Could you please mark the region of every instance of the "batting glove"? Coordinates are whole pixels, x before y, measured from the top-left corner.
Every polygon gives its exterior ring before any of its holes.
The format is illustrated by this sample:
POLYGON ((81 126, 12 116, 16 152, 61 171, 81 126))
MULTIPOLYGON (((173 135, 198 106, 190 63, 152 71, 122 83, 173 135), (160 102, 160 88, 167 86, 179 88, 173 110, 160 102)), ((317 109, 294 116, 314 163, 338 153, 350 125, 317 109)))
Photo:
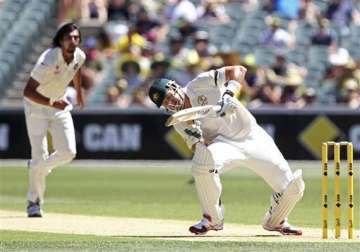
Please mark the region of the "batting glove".
POLYGON ((220 111, 216 112, 221 116, 225 116, 226 114, 230 114, 234 113, 238 105, 236 98, 233 97, 233 93, 232 92, 227 90, 222 96, 221 100, 220 101, 219 100, 217 104, 221 106, 221 107, 220 111))
POLYGON ((192 124, 188 127, 184 129, 185 135, 185 141, 189 148, 191 148, 196 144, 204 141, 203 137, 203 133, 200 127, 200 125, 201 125, 199 121, 195 120, 193 124, 192 124))

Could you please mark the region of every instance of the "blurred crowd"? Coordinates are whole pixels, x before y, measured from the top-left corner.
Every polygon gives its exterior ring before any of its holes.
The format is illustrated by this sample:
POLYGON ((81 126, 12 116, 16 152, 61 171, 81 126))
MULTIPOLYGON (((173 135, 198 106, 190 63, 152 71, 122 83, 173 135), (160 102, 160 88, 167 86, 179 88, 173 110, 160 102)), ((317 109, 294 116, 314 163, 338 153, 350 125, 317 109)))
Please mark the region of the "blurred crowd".
POLYGON ((183 86, 201 72, 227 65, 241 64, 247 67, 246 84, 238 97, 251 108, 266 105, 279 105, 291 108, 301 108, 309 106, 342 104, 354 109, 360 108, 360 57, 351 54, 344 40, 353 38, 352 29, 357 29, 360 42, 360 0, 322 0, 318 1, 304 0, 158 0, 61 0, 59 4, 59 23, 70 20, 76 21, 83 25, 91 25, 99 27, 99 31, 96 35, 84 37, 83 47, 87 55, 87 59, 83 73, 83 84, 88 97, 102 95, 105 103, 122 108, 137 107, 153 107, 147 96, 147 91, 153 80, 159 78, 175 79, 178 84, 183 86), (223 27, 236 21, 228 11, 236 7, 241 9, 247 16, 256 11, 264 13, 263 22, 265 28, 261 30, 257 41, 250 41, 254 48, 267 48, 273 53, 274 59, 268 64, 259 64, 253 49, 244 54, 230 46, 231 50, 222 50, 213 43, 211 30, 205 27, 223 27), (318 85, 313 85, 305 55, 304 64, 289 60, 288 54, 301 46, 307 54, 309 47, 320 48, 325 52, 320 60, 323 64, 316 66, 322 75, 318 85), (301 27, 306 27, 309 32, 305 35, 299 33, 301 27))

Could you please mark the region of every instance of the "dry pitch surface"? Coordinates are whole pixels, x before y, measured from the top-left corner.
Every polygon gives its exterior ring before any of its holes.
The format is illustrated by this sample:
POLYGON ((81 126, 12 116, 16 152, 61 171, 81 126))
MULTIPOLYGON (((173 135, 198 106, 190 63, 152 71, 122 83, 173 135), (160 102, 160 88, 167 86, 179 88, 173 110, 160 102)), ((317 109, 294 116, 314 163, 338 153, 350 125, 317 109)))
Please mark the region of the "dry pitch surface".
MULTIPOLYGON (((0 210, 0 230, 7 230, 28 231, 39 232, 70 234, 80 234, 104 236, 129 237, 184 240, 199 241, 255 241, 278 242, 310 242, 321 241, 321 230, 313 228, 303 228, 303 236, 284 236, 280 235, 276 232, 268 232, 262 229, 260 225, 244 225, 225 223, 224 230, 216 232, 212 231, 203 236, 195 236, 190 234, 187 229, 193 223, 188 221, 169 220, 130 218, 106 217, 62 214, 48 213, 42 218, 27 218, 24 212, 0 210)), ((360 242, 360 236, 358 230, 355 235, 355 239, 348 242, 360 242)), ((348 241, 344 238, 338 240, 330 239, 327 241, 348 241)), ((342 237, 346 237, 346 230, 342 230, 342 237)))

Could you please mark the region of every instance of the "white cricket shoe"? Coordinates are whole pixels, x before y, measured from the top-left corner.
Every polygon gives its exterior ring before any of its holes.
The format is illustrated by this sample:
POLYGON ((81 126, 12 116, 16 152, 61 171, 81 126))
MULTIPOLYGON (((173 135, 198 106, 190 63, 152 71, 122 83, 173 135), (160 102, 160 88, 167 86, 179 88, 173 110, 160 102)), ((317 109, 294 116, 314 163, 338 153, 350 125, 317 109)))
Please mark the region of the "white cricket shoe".
POLYGON ((203 219, 198 223, 190 227, 189 230, 192 233, 196 235, 203 235, 207 233, 207 232, 211 230, 218 231, 223 229, 223 221, 220 223, 219 224, 215 224, 211 223, 211 218, 209 215, 205 214, 203 214, 203 219))
POLYGON ((268 224, 268 220, 269 221, 271 216, 269 212, 267 212, 264 219, 263 228, 268 231, 275 231, 279 232, 283 235, 294 235, 301 236, 302 234, 302 230, 298 228, 291 226, 287 221, 287 219, 283 220, 280 224, 280 225, 275 227, 268 224))

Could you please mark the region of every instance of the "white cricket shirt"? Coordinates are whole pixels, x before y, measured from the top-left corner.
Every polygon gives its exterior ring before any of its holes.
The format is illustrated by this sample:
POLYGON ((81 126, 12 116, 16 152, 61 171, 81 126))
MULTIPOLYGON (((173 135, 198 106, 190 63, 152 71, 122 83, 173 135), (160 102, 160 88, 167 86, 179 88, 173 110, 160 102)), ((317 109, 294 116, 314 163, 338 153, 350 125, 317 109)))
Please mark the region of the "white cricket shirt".
MULTIPOLYGON (((221 135, 232 140, 236 140, 243 137, 248 134, 253 126, 256 125, 256 120, 246 108, 239 102, 239 108, 231 115, 227 115, 223 117, 207 118, 200 119, 205 139, 210 141, 219 135, 221 135)), ((187 84, 183 89, 189 98, 192 106, 193 107, 205 105, 215 105, 220 99, 226 89, 225 84, 226 80, 225 75, 225 71, 221 70, 211 70, 201 74, 187 84)))
POLYGON ((56 47, 54 48, 50 48, 42 53, 32 71, 30 75, 34 79, 41 84, 37 87, 37 91, 41 94, 47 97, 55 100, 62 99, 65 94, 66 88, 72 80, 79 69, 83 64, 86 58, 85 53, 81 49, 77 48, 74 53, 74 57, 72 61, 68 65, 65 61, 62 54, 61 48, 56 47))

